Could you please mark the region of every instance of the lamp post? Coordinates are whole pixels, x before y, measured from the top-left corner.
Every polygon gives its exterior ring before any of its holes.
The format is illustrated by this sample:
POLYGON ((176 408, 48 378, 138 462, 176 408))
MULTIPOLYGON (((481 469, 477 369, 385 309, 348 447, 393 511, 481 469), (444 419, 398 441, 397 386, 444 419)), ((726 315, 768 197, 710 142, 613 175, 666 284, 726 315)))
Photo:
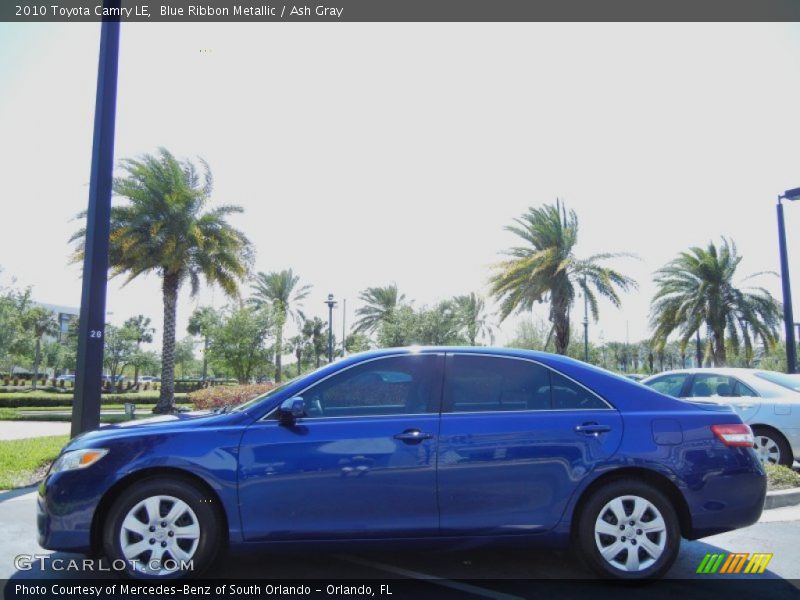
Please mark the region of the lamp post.
MULTIPOLYGON (((71 432, 71 437, 99 427, 101 399, 107 283, 109 259, 109 241, 117 86, 120 24, 118 19, 104 18, 101 27, 99 59, 96 94, 88 207, 86 213, 85 240, 81 299, 71 432)), ((103 7, 119 9, 122 0, 104 0, 103 7)))
POLYGON ((589 362, 588 333, 589 320, 588 319, 588 297, 586 283, 586 278, 584 275, 583 280, 584 310, 584 317, 583 321, 584 331, 584 362, 589 362))
POLYGON ((794 325, 788 263, 784 218, 782 200, 794 201, 800 199, 800 188, 796 188, 785 191, 777 200, 777 211, 779 246, 783 300, 784 319, 786 343, 787 373, 795 373, 797 363, 794 330, 794 325))
POLYGON ((334 299, 333 294, 328 294, 327 300, 324 303, 328 306, 329 310, 329 328, 328 351, 328 363, 332 362, 333 356, 333 327, 332 320, 333 308, 338 304, 334 299))
POLYGON ((343 299, 342 318, 342 357, 346 357, 346 299, 347 298, 343 299))

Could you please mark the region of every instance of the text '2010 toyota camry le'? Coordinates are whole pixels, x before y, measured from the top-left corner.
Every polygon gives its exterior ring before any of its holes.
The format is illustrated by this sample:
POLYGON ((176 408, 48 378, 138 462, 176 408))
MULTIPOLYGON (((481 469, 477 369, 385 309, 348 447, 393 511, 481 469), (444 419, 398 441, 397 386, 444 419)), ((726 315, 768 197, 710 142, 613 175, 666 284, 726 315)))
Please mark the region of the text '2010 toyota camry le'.
POLYGON ((754 452, 752 432, 728 406, 689 404, 608 372, 562 356, 523 350, 449 347, 381 350, 348 357, 290 382, 231 410, 160 417, 103 428, 77 437, 66 446, 41 485, 38 501, 39 542, 50 550, 101 553, 130 576, 163 578, 203 572, 226 545, 251 546, 292 543, 334 547, 402 542, 413 545, 516 542, 539 547, 574 547, 596 574, 619 578, 651 578, 665 574, 677 556, 681 538, 694 539, 753 524, 760 517, 766 491, 766 475, 754 452))

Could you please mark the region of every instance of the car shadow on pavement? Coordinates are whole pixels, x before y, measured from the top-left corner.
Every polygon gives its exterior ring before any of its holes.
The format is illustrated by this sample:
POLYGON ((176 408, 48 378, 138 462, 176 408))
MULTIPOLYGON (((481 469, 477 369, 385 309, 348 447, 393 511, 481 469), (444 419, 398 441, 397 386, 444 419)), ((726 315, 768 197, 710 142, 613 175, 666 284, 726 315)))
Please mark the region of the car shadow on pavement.
POLYGON ((28 494, 35 491, 40 483, 36 483, 25 487, 12 489, 10 490, 0 491, 0 503, 7 500, 28 494))

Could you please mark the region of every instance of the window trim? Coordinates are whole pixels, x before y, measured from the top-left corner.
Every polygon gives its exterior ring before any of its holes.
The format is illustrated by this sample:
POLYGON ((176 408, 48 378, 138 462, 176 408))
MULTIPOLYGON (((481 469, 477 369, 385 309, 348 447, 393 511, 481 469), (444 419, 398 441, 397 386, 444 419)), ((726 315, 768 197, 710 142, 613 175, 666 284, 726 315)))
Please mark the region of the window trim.
MULTIPOLYGON (((335 371, 312 383, 291 396, 291 398, 302 397, 307 391, 329 379, 356 367, 380 360, 416 356, 423 356, 446 357, 446 352, 426 352, 416 353, 405 352, 380 356, 357 362, 335 371)), ((328 416, 315 417, 301 416, 302 422, 338 419, 394 418, 408 416, 441 416, 442 402, 442 397, 444 386, 444 367, 440 372, 441 380, 441 386, 438 411, 421 413, 405 413, 370 415, 328 416)), ((281 404, 277 404, 257 421, 273 421, 281 404)))
POLYGON ((444 396, 448 377, 447 360, 445 363, 444 376, 442 388, 442 401, 440 405, 440 415, 485 414, 495 414, 502 415, 527 413, 604 411, 609 410, 617 411, 619 410, 599 394, 573 378, 556 369, 536 360, 517 356, 490 354, 486 353, 460 352, 446 352, 446 358, 452 356, 473 356, 503 359, 511 359, 531 363, 561 376, 582 388, 605 404, 605 408, 600 408, 532 409, 499 411, 495 410, 483 411, 455 411, 450 407, 445 407, 444 396))

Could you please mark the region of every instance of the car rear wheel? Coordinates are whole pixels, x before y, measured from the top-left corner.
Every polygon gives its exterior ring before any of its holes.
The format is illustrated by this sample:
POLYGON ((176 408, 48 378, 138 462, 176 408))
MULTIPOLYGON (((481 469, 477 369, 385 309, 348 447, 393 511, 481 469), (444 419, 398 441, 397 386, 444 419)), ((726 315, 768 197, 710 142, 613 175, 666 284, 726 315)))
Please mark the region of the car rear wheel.
POLYGON ((677 556, 680 543, 680 530, 677 516, 668 498, 653 486, 636 480, 625 479, 611 482, 594 492, 582 509, 578 524, 578 543, 582 557, 589 567, 601 576, 620 579, 644 579, 660 577, 670 568, 677 556))
POLYGON ((177 578, 202 572, 213 562, 220 542, 220 521, 206 493, 190 481, 158 479, 146 480, 126 489, 114 503, 108 514, 103 534, 103 545, 105 553, 117 571, 124 564, 124 574, 140 578, 177 578))
POLYGON ((765 464, 770 464, 781 465, 791 467, 793 463, 793 458, 791 448, 783 436, 777 431, 769 427, 759 426, 753 427, 754 441, 754 447, 759 458, 765 464))

